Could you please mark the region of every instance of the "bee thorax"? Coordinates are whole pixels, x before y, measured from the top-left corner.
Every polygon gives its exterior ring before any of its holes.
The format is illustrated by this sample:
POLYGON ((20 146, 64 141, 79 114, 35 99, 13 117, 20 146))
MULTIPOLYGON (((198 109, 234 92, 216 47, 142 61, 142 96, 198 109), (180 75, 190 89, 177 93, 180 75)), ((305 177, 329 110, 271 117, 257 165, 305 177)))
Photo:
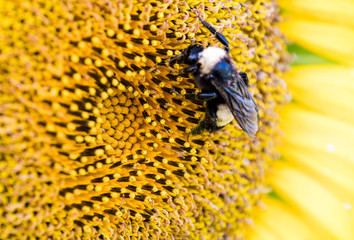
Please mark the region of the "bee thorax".
POLYGON ((209 47, 205 49, 204 49, 202 53, 201 54, 201 59, 200 57, 199 62, 201 65, 200 70, 202 74, 207 74, 211 73, 215 65, 221 61, 222 59, 226 57, 227 53, 224 49, 216 47, 209 47))

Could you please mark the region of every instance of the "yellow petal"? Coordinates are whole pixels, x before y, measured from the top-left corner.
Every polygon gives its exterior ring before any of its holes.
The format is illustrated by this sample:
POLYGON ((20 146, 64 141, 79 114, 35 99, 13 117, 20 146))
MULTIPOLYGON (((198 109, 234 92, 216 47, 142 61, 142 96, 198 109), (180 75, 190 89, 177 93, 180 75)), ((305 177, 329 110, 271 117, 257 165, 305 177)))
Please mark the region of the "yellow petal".
POLYGON ((327 1, 319 0, 278 0, 280 7, 292 12, 299 14, 302 14, 306 16, 310 15, 322 20, 330 22, 336 22, 340 24, 354 25, 354 20, 353 16, 354 12, 354 2, 351 0, 325 0, 327 1))
POLYGON ((286 144, 291 144, 328 153, 334 153, 338 156, 342 157, 353 164, 354 164, 354 142, 353 138, 354 134, 354 128, 352 125, 346 124, 341 121, 335 120, 330 117, 326 117, 320 114, 314 113, 309 110, 304 110, 294 104, 291 104, 282 111, 282 127, 285 133, 285 138, 286 144))
MULTIPOLYGON (((288 163, 279 163, 278 168, 273 178, 271 178, 271 182, 274 187, 275 191, 279 193, 288 202, 295 208, 299 209, 299 216, 303 215, 313 219, 313 225, 319 224, 325 232, 329 232, 329 235, 325 239, 338 239, 342 240, 351 239, 354 235, 353 223, 354 219, 353 209, 345 206, 347 203, 343 202, 328 189, 325 182, 321 182, 307 173, 303 171, 301 166, 292 166, 288 163)), ((311 230, 312 225, 308 226, 311 230)), ((316 237, 315 239, 324 239, 316 237)))
POLYGON ((354 164, 342 157, 341 157, 334 153, 327 153, 327 152, 310 149, 293 144, 289 144, 282 149, 282 155, 289 162, 301 166, 302 171, 318 181, 318 182, 325 183, 328 189, 344 202, 348 202, 354 206, 354 181, 349 181, 353 178, 354 164))
POLYGON ((354 32, 352 27, 340 26, 332 23, 322 22, 311 19, 293 15, 290 21, 284 22, 281 26, 282 31, 286 34, 289 39, 294 41, 300 45, 322 56, 341 62, 354 65, 354 32))
POLYGON ((304 239, 324 239, 328 239, 328 232, 322 230, 319 225, 315 224, 312 220, 304 215, 295 207, 283 202, 282 200, 268 196, 264 202, 267 207, 261 216, 255 220, 256 231, 253 231, 251 238, 255 240, 264 239, 262 234, 266 233, 268 237, 267 239, 295 240, 304 239))
POLYGON ((354 109, 353 105, 354 101, 354 69, 349 67, 334 65, 319 65, 315 66, 296 66, 287 74, 286 79, 295 101, 300 103, 312 109, 354 125, 354 109))

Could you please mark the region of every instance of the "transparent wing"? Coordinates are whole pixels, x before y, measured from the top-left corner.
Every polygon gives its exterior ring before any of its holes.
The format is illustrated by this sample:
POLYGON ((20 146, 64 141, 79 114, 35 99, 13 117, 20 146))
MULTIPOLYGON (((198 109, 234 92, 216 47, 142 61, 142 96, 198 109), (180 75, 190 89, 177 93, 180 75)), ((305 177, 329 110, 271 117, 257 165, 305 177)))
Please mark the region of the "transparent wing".
POLYGON ((234 117, 241 128, 244 131, 251 137, 254 138, 256 133, 258 130, 258 122, 259 120, 258 107, 250 93, 245 83, 241 80, 235 80, 229 81, 225 84, 217 79, 213 79, 210 81, 224 99, 229 107, 234 117))

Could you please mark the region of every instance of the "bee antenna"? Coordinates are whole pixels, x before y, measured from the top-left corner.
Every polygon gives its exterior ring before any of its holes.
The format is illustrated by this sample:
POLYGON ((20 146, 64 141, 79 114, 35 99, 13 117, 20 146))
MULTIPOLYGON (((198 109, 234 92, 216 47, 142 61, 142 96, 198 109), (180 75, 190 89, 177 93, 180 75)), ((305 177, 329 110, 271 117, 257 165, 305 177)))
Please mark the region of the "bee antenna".
POLYGON ((226 47, 226 51, 229 52, 230 48, 229 49, 229 44, 226 38, 221 33, 217 32, 215 28, 212 25, 205 21, 201 19, 201 17, 198 11, 195 11, 199 19, 202 23, 211 33, 215 35, 216 39, 226 47))

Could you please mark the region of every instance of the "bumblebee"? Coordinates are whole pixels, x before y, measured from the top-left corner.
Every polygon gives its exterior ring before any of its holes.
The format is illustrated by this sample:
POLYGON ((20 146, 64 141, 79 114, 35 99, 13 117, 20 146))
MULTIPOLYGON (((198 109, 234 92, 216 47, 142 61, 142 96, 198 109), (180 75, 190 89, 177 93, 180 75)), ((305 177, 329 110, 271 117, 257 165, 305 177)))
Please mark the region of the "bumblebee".
POLYGON ((206 102, 206 113, 204 118, 196 127, 191 130, 190 134, 197 135, 206 132, 215 132, 223 128, 227 125, 235 118, 238 124, 250 137, 254 138, 258 130, 259 114, 259 109, 248 89, 248 78, 246 73, 237 71, 232 59, 229 54, 229 44, 225 37, 207 22, 201 19, 197 12, 198 17, 201 22, 225 47, 225 49, 213 46, 205 47, 199 44, 192 44, 179 55, 169 60, 170 66, 178 62, 189 66, 180 70, 175 72, 179 74, 192 74, 197 87, 202 91, 192 96, 181 95, 185 97, 197 99, 206 102))

